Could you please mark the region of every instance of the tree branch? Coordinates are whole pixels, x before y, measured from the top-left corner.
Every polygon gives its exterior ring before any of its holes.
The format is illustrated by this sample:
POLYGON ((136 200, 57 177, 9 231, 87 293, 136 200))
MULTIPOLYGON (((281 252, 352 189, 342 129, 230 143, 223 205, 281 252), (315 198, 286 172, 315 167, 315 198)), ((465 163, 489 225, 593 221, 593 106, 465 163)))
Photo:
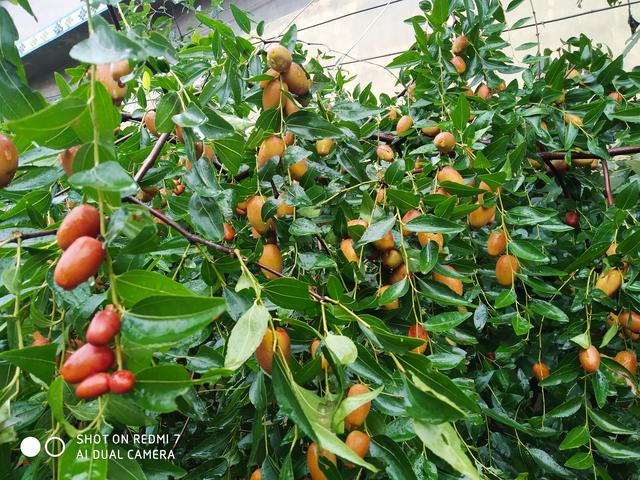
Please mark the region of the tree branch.
POLYGON ((161 134, 153 148, 147 157, 134 177, 134 180, 139 183, 147 172, 154 164, 166 142, 169 137, 170 133, 161 134))
POLYGON ((25 240, 39 238, 43 237, 48 236, 56 235, 58 229, 53 229, 51 230, 47 230, 31 232, 26 232, 16 231, 12 232, 10 237, 2 241, 8 240, 9 242, 13 242, 19 240, 17 239, 25 240))
POLYGON ((563 192, 564 198, 573 199, 569 192, 562 176, 558 171, 553 164, 551 160, 547 159, 543 159, 546 166, 550 169, 554 176, 557 180, 563 192))
POLYGON ((610 207, 614 206, 614 199, 612 193, 610 178, 609 174, 608 165, 606 159, 601 159, 602 166, 604 179, 604 184, 608 205, 610 207))

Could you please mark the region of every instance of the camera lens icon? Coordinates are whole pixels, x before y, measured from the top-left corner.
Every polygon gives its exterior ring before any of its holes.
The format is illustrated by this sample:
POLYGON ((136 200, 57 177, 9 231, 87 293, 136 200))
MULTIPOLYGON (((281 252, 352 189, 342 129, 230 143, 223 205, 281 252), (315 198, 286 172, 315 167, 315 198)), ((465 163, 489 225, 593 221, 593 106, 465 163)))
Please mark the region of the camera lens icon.
MULTIPOLYGON (((20 444, 20 451, 25 457, 32 458, 38 455, 42 449, 42 446, 39 440, 35 437, 30 436, 23 439, 20 444)), ((44 449, 48 456, 56 458, 60 456, 64 453, 66 446, 65 442, 60 437, 52 436, 47 439, 44 445, 44 449), (56 452, 54 449, 55 443, 59 443, 61 446, 60 451, 56 452)))

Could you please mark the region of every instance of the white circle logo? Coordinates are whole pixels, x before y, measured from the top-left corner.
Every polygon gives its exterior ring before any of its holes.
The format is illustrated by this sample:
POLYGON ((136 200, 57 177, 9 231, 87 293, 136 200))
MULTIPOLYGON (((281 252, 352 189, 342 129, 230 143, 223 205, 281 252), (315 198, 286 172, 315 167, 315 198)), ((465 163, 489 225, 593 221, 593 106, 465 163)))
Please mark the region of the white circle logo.
POLYGON ((44 447, 46 452, 50 457, 54 457, 55 458, 60 456, 64 453, 66 446, 65 442, 59 437, 55 436, 51 436, 53 437, 48 438, 46 442, 44 447), (49 450, 49 446, 52 441, 56 441, 60 442, 61 446, 61 448, 60 452, 56 453, 52 452, 49 450))
POLYGON ((21 441, 20 448, 21 453, 25 456, 30 458, 35 457, 39 453, 41 449, 41 445, 39 440, 34 437, 30 436, 25 438, 21 441))

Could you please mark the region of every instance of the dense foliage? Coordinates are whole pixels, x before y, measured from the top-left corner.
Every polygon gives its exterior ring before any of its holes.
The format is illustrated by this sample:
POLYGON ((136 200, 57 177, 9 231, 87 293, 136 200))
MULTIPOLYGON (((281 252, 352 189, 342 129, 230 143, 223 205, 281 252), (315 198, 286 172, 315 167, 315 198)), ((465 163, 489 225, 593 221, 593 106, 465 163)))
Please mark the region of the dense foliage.
MULTIPOLYGON (((240 36, 216 17, 217 9, 194 13, 203 28, 177 38, 169 20, 145 1, 120 6, 122 32, 97 15, 90 17, 90 36, 70 51, 80 65, 55 78, 62 98, 50 103, 29 87, 14 42, 18 36, 8 12, 0 6, 0 268, 0 457, 2 478, 116 479, 295 478, 525 478, 636 478, 640 463, 637 355, 640 330, 639 221, 640 163, 625 147, 640 144, 640 109, 633 103, 640 87, 640 71, 624 71, 623 60, 583 35, 571 37, 555 51, 542 51, 534 41, 515 48, 530 51, 523 69, 512 61, 503 6, 498 0, 436 0, 420 2, 424 14, 406 20, 415 29, 415 43, 387 66, 398 75, 401 95, 375 95, 343 71, 309 56, 293 25, 281 39, 262 39, 264 26, 231 5, 240 36), (67 446, 59 457, 20 454, 21 439, 60 436, 67 446)), ((48 449, 62 452, 56 441, 48 449)))

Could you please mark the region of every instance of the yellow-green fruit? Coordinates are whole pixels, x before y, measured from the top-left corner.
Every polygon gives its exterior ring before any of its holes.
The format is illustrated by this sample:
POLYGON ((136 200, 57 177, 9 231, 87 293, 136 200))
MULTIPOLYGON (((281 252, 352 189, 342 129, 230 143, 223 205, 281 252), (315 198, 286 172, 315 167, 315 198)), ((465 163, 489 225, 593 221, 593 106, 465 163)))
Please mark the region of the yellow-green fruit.
POLYGON ((287 97, 283 92, 286 92, 288 89, 287 85, 279 79, 277 79, 270 82, 263 90, 262 102, 263 110, 278 108, 285 104, 287 97))
POLYGON ((268 159, 275 156, 279 159, 281 158, 285 150, 285 144, 283 140, 278 136, 273 135, 264 140, 261 145, 258 152, 257 159, 257 165, 259 169, 266 163, 268 159))
POLYGON ((272 47, 271 47, 267 53, 267 62, 269 67, 278 72, 282 73, 288 70, 292 63, 292 58, 291 54, 287 48, 281 45, 277 45, 272 47))
POLYGON ((413 125, 413 120, 411 116, 407 115, 403 115, 398 121, 396 129, 396 134, 399 135, 409 130, 413 125))
POLYGON ((329 155, 336 143, 334 139, 328 138, 327 138, 316 141, 316 150, 318 154, 323 157, 329 155))
POLYGON ((422 127, 421 130, 422 133, 430 137, 434 137, 438 134, 440 133, 440 128, 436 125, 437 126, 422 127))
POLYGON ((392 162, 394 159, 394 152, 392 148, 388 145, 384 144, 377 147, 376 153, 379 159, 389 162, 392 162))
POLYGON ((291 67, 281 75, 288 86, 290 92, 296 95, 302 96, 307 94, 309 90, 310 84, 309 80, 305 72, 301 66, 295 62, 291 64, 291 67))
POLYGON ((452 151, 455 147, 456 141, 455 136, 450 132, 440 132, 434 139, 434 144, 438 150, 442 153, 448 153, 452 151))
POLYGON ((14 177, 18 167, 18 152, 12 140, 5 136, 0 134, 0 188, 3 188, 9 185, 14 177))
POLYGON ((468 39, 465 35, 461 35, 454 40, 452 44, 452 53, 453 53, 457 55, 461 53, 466 49, 469 44, 469 40, 468 39))

